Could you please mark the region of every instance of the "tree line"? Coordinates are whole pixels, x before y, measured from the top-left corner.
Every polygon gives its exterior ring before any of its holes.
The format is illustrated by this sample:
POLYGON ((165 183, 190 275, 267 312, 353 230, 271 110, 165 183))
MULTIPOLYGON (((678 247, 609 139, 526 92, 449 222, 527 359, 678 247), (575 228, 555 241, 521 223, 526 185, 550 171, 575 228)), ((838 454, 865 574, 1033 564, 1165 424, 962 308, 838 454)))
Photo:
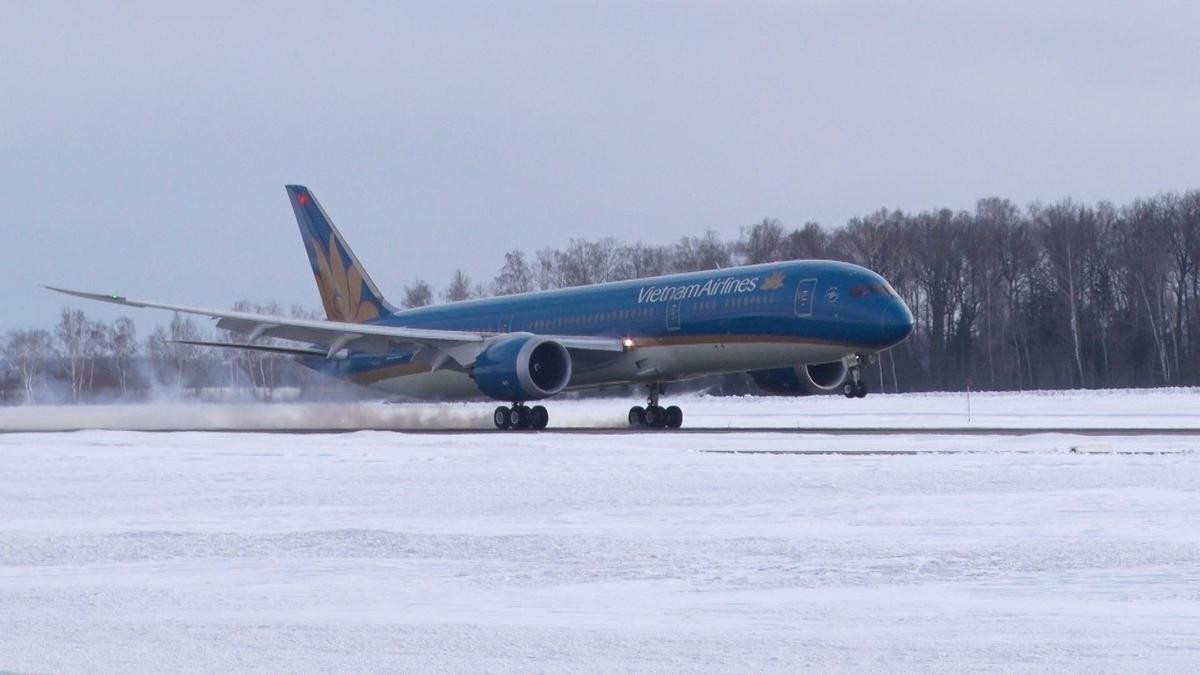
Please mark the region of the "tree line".
MULTIPOLYGON (((913 212, 883 209, 833 229, 811 222, 793 228, 769 218, 742 228, 737 239, 725 240, 712 230, 665 245, 602 239, 573 239, 564 247, 509 251, 495 277, 478 283, 457 269, 441 293, 419 278, 405 286, 399 300, 405 308, 466 299, 791 259, 834 259, 863 265, 888 279, 912 310, 917 324, 912 338, 881 356, 867 376, 882 390, 1091 388, 1197 384, 1200 339, 1200 191, 1162 194, 1121 206, 1063 201, 1021 207, 1002 197, 979 199, 973 211, 941 209, 913 212)), ((144 397, 164 388, 174 391, 238 390, 266 396, 281 386, 330 392, 317 376, 278 355, 236 350, 217 350, 172 342, 201 339, 236 340, 236 336, 213 333, 178 315, 140 340, 133 321, 123 316, 108 324, 90 319, 81 310, 67 307, 53 329, 10 329, 1 344, 5 367, 0 392, 5 401, 38 400, 39 390, 52 391, 58 400, 80 401, 100 397, 144 397)), ((705 386, 739 393, 752 389, 743 377, 709 379, 705 386)), ((235 309, 282 314, 278 305, 240 302, 235 309)), ((322 316, 304 308, 291 308, 292 316, 322 316)))
MULTIPOLYGON (((1200 190, 1138 199, 1127 205, 1081 203, 1070 199, 1021 207, 1006 198, 979 199, 972 211, 941 208, 917 212, 883 209, 833 229, 811 222, 791 228, 769 218, 741 229, 739 238, 727 242, 711 230, 662 247, 611 239, 574 239, 563 249, 545 248, 532 253, 510 251, 486 293, 506 294, 790 259, 831 259, 855 263, 876 271, 890 281, 912 310, 917 324, 912 338, 882 356, 874 367, 877 380, 887 390, 1091 388, 1198 384, 1200 351, 1200 190)), ((449 300, 487 294, 458 271, 443 297, 449 300)), ((433 297, 428 284, 420 280, 406 287, 404 299, 408 307, 429 303, 433 297)))

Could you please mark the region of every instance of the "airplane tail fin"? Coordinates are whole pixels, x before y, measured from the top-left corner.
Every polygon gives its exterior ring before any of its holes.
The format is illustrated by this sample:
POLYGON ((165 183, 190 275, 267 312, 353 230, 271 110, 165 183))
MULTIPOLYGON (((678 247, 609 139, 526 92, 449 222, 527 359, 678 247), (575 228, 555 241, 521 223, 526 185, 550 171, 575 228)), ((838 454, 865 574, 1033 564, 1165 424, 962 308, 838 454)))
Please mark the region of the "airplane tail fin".
POLYGON ((286 189, 293 208, 327 316, 329 320, 353 323, 366 323, 393 312, 394 308, 388 304, 339 232, 311 192, 305 186, 287 185, 286 189))

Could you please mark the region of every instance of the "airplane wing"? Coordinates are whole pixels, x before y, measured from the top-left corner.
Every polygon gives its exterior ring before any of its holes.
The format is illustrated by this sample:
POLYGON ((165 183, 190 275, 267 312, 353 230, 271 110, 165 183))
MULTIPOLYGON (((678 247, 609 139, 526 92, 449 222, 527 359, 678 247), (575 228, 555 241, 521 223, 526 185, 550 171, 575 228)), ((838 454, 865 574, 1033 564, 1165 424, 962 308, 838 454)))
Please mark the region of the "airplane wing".
MULTIPOLYGON (((503 334, 466 331, 430 329, 343 322, 315 319, 303 319, 236 311, 211 309, 131 299, 120 295, 94 293, 44 286, 49 290, 77 297, 133 307, 161 309, 217 319, 217 327, 249 335, 248 343, 266 336, 324 346, 326 358, 332 358, 344 349, 380 355, 386 354, 393 345, 411 345, 428 348, 457 362, 460 366, 468 367, 474 363, 475 357, 490 341, 503 334)), ((620 352, 626 348, 620 338, 584 336, 546 336, 573 350, 620 352)))
POLYGON ((256 344, 216 341, 179 339, 175 340, 167 340, 168 343, 195 346, 263 352, 296 356, 309 356, 326 357, 327 353, 324 349, 284 346, 264 344, 256 344))

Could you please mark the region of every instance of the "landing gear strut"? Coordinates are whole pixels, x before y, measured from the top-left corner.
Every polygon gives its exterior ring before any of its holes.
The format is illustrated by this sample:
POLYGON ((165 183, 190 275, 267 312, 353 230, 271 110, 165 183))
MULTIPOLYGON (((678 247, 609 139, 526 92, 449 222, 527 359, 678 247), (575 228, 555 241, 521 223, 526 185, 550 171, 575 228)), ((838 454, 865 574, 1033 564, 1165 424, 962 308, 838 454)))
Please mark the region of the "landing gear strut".
POLYGON ((502 430, 544 430, 548 424, 548 411, 544 406, 538 405, 530 407, 515 401, 511 407, 500 406, 494 410, 493 419, 495 426, 502 430))
POLYGON ((672 428, 678 428, 682 425, 683 417, 683 411, 677 406, 669 406, 665 408, 659 405, 659 395, 664 392, 664 388, 659 382, 648 385, 647 407, 635 406, 630 409, 628 416, 629 427, 672 428))
POLYGON ((846 398, 863 398, 867 395, 868 391, 865 381, 862 376, 862 369, 866 359, 858 354, 847 358, 848 376, 846 380, 841 386, 841 391, 846 398))

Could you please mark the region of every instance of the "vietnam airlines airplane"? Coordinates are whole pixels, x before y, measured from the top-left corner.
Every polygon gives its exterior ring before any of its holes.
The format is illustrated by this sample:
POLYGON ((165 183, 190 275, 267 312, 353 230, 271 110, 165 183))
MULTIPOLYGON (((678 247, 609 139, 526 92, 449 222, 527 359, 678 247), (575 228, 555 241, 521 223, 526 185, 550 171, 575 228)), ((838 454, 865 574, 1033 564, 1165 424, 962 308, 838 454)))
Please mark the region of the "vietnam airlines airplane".
POLYGON ((432 400, 489 398, 509 404, 494 409, 494 424, 500 429, 544 429, 549 422, 546 407, 525 405, 566 391, 615 384, 645 385, 648 405, 629 409, 630 426, 678 429, 683 421, 680 407, 659 405, 665 384, 711 374, 747 372, 769 392, 798 394, 838 390, 850 398, 867 394, 861 371, 879 352, 907 339, 913 328, 912 313, 886 280, 864 267, 833 261, 788 261, 608 283, 399 310, 387 302, 309 189, 296 185, 286 187, 328 318, 314 320, 185 306, 54 288, 49 290, 121 305, 162 309, 214 318, 218 327, 246 335, 245 343, 187 342, 207 346, 265 351, 294 356, 307 367, 395 395, 432 400), (293 345, 259 344, 261 338, 283 339, 293 345))

